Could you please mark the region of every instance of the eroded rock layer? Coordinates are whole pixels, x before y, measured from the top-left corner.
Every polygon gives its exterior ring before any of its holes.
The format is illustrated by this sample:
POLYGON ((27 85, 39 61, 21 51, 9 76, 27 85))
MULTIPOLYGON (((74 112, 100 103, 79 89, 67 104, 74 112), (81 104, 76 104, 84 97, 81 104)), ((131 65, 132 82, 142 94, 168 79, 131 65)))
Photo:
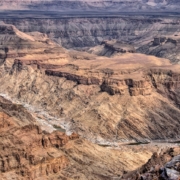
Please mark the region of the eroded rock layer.
POLYGON ((78 137, 77 135, 67 136, 63 133, 59 132, 55 132, 51 134, 42 131, 36 121, 28 111, 22 106, 11 102, 1 97, 0 98, 0 131, 1 135, 0 139, 0 150, 1 154, 0 159, 0 178, 5 180, 10 178, 21 179, 36 179, 41 176, 41 179, 52 176, 56 173, 59 173, 68 166, 69 161, 64 152, 57 149, 63 146, 70 140, 77 139, 78 137))
POLYGON ((153 154, 153 156, 148 161, 145 165, 141 166, 143 167, 134 172, 132 172, 126 175, 121 179, 139 180, 143 179, 144 180, 150 180, 154 179, 167 180, 171 179, 172 180, 179 180, 180 178, 180 168, 179 170, 180 163, 179 148, 171 148, 166 151, 160 151, 158 154, 157 152, 153 154))
POLYGON ((180 48, 180 38, 179 33, 178 33, 173 36, 165 37, 167 36, 161 37, 155 37, 153 41, 147 44, 140 47, 137 51, 143 53, 156 56, 159 57, 161 57, 169 59, 174 63, 179 63, 180 61, 180 56, 179 52, 180 48))
POLYGON ((30 32, 37 31, 42 33, 46 33, 50 38, 54 40, 60 44, 64 47, 68 48, 87 47, 92 47, 98 45, 102 43, 102 41, 115 39, 121 41, 127 42, 131 42, 135 47, 139 47, 152 41, 154 37, 165 36, 173 36, 179 34, 180 22, 178 16, 168 16, 164 15, 160 16, 157 14, 152 17, 151 14, 146 16, 136 13, 132 16, 128 16, 127 14, 115 15, 113 16, 105 14, 95 18, 93 14, 88 15, 84 14, 80 14, 76 16, 71 14, 67 17, 57 13, 57 15, 37 12, 33 15, 26 12, 19 14, 14 14, 14 12, 8 12, 10 16, 7 15, 0 17, 0 19, 9 24, 13 24, 20 30, 24 32, 30 32), (15 16, 17 18, 12 18, 15 16))
POLYGON ((89 49, 88 52, 101 56, 105 56, 109 57, 114 55, 126 53, 134 53, 136 52, 135 48, 131 45, 129 45, 129 44, 114 40, 110 40, 112 41, 102 41, 101 45, 97 46, 94 47, 89 49))

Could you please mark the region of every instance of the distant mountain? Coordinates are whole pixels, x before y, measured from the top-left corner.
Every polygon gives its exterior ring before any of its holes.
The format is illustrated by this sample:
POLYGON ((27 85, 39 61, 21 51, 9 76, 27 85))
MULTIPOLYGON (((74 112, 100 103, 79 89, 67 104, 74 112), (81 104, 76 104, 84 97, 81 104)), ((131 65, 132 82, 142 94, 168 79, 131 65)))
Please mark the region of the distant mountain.
POLYGON ((69 11, 91 10, 96 11, 94 10, 119 11, 156 11, 154 10, 163 11, 178 11, 180 8, 180 1, 178 0, 0 0, 0 9, 3 10, 45 10, 52 11, 54 10, 58 11, 71 10, 69 11))

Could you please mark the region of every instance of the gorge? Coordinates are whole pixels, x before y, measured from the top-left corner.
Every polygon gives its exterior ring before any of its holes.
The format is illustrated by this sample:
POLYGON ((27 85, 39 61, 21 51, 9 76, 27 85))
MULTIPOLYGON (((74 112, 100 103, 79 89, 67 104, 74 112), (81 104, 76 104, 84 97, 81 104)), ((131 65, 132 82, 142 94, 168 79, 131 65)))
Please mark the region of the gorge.
POLYGON ((180 23, 178 9, 178 1, 144 1, 97 1, 45 1, 0 1, 2 10, 8 8, 8 11, 1 11, 0 24, 0 147, 0 179, 5 180, 15 179, 20 180, 36 180, 53 179, 72 180, 76 179, 83 180, 122 180, 149 180, 156 179, 165 180, 169 179, 178 180, 180 176, 179 140, 180 118, 180 99, 179 32, 180 23), (127 6, 130 12, 117 12, 127 6), (168 12, 166 8, 173 9, 174 13, 168 12), (109 12, 115 6, 117 11, 109 12), (65 11, 57 11, 60 6, 65 11), (45 11, 37 12, 38 7, 45 11), (77 13, 72 9, 77 7, 77 13), (84 10, 82 14, 78 9, 84 10), (8 7, 11 2, 13 7, 8 7), (162 10, 157 14, 157 9, 162 10))

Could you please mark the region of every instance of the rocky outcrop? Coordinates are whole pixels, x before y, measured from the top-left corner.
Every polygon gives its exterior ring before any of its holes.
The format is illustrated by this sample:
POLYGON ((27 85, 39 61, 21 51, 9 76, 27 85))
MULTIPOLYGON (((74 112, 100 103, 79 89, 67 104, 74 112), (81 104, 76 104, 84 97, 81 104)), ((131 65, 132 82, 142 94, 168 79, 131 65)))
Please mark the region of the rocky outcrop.
POLYGON ((100 77, 99 79, 95 77, 78 76, 78 75, 73 74, 59 71, 53 70, 46 70, 45 73, 50 76, 54 76, 63 77, 69 80, 76 82, 77 84, 88 85, 99 85, 102 91, 109 93, 111 95, 119 94, 122 95, 126 94, 129 92, 130 95, 134 96, 143 95, 147 95, 151 94, 152 88, 152 83, 145 80, 136 81, 132 79, 118 80, 120 81, 113 79, 109 78, 104 78, 100 77))
POLYGON ((42 131, 37 122, 33 117, 23 106, 15 104, 1 97, 0 100, 0 135, 1 133, 0 142, 0 150, 1 154, 0 159, 0 179, 8 179, 9 175, 11 178, 32 179, 36 179, 39 177, 44 177, 44 178, 52 176, 56 173, 59 173, 68 166, 69 161, 66 155, 61 151, 57 149, 65 145, 68 141, 79 138, 74 134, 68 136, 61 132, 56 131, 52 134, 42 131))
POLYGON ((131 53, 134 53, 135 51, 134 47, 131 45, 125 44, 125 43, 114 40, 110 41, 104 41, 100 44, 104 45, 104 47, 112 50, 113 51, 119 52, 122 53, 129 53, 127 52, 131 53))
POLYGON ((120 42, 121 41, 112 40, 110 41, 104 41, 100 44, 102 45, 96 46, 94 47, 89 49, 88 52, 101 56, 105 56, 109 57, 111 56, 120 54, 125 53, 134 53, 136 52, 134 47, 133 46, 126 43, 120 42))
POLYGON ((166 37, 155 37, 153 43, 154 46, 161 45, 167 40, 166 37))
POLYGON ((160 154, 156 153, 153 154, 153 155, 149 161, 138 170, 134 172, 129 174, 130 175, 125 175, 124 179, 137 180, 143 179, 144 180, 158 179, 165 180, 170 180, 168 179, 175 180, 179 180, 180 176, 180 171, 179 167, 180 161, 179 152, 179 148, 171 148, 164 152, 160 152, 160 154))
POLYGON ((137 51, 143 53, 156 56, 170 59, 173 63, 179 63, 180 59, 179 48, 180 50, 180 39, 178 34, 173 35, 175 36, 159 37, 154 38, 153 42, 151 42, 147 44, 140 47, 137 51))

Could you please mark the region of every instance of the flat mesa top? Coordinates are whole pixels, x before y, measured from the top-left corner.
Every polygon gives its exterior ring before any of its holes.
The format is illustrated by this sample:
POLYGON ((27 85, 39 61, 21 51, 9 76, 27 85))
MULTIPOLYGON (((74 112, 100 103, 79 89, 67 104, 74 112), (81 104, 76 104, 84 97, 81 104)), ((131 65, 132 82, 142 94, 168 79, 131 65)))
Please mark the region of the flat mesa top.
POLYGON ((91 68, 93 64, 94 69, 103 69, 108 68, 116 70, 121 69, 131 69, 147 67, 159 66, 169 66, 171 65, 168 59, 158 58, 153 56, 149 56, 141 54, 136 53, 130 54, 132 53, 128 53, 120 56, 110 57, 112 58, 102 57, 97 57, 97 59, 93 60, 78 60, 73 62, 73 64, 78 66, 82 68, 91 68))
POLYGON ((49 71, 54 72, 58 74, 59 73, 71 74, 83 77, 95 77, 99 79, 106 77, 108 73, 110 78, 119 80, 126 79, 143 80, 144 78, 144 71, 152 69, 158 69, 177 72, 180 72, 180 65, 172 65, 167 59, 159 58, 153 56, 149 56, 141 54, 132 53, 128 53, 122 55, 109 58, 107 57, 96 57, 96 59, 88 60, 81 59, 75 60, 71 60, 65 64, 60 67, 49 69, 49 71))

